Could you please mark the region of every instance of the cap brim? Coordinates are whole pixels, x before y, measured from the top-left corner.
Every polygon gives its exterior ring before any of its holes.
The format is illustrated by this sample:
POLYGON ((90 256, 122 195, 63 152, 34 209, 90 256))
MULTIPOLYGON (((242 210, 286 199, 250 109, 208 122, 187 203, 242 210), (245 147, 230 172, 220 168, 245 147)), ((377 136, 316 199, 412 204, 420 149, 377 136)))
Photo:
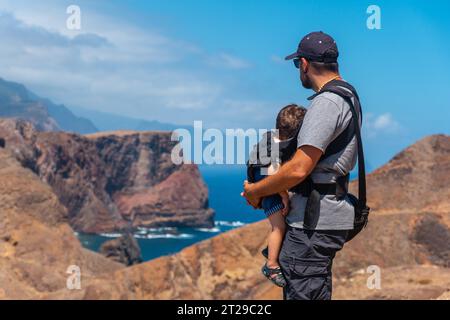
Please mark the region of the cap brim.
POLYGON ((285 57, 285 60, 291 60, 300 56, 299 55, 297 52, 294 53, 285 57))

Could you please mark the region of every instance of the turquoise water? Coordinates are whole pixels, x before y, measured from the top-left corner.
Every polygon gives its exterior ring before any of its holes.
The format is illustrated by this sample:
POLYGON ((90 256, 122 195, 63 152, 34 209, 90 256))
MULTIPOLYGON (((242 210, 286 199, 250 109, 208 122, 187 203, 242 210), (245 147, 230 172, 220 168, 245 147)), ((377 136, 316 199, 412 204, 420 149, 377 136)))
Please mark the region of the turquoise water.
POLYGON ((249 207, 244 199, 239 195, 242 191, 243 182, 246 178, 246 166, 217 166, 200 166, 200 170, 204 179, 208 186, 209 192, 210 206, 216 210, 216 220, 231 221, 241 221, 247 223, 251 223, 260 220, 264 218, 264 214, 249 207))
MULTIPOLYGON (((248 207, 245 201, 240 195, 242 188, 242 183, 245 178, 246 171, 244 166, 201 166, 200 170, 209 190, 209 201, 210 207, 216 211, 215 219, 216 223, 214 228, 208 229, 182 228, 168 228, 150 229, 140 228, 135 232, 135 236, 141 248, 143 259, 147 261, 165 255, 176 253, 186 247, 219 234, 244 225, 250 223, 255 222, 264 218, 263 213, 248 207)), ((113 234, 93 235, 79 234, 78 236, 83 245, 92 250, 97 251, 103 242, 120 236, 120 234, 113 234)))

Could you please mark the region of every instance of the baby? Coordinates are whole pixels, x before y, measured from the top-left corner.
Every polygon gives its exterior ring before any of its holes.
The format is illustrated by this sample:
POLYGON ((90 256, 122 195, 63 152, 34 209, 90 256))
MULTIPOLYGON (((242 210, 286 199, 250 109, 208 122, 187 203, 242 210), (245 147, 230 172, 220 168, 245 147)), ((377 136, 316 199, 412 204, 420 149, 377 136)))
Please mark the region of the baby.
MULTIPOLYGON (((247 176, 248 182, 255 183, 276 172, 283 159, 283 148, 288 145, 296 149, 296 143, 297 135, 306 113, 306 109, 295 104, 291 104, 283 108, 279 113, 276 120, 277 135, 269 133, 256 145, 250 158, 253 159, 248 165, 247 176), (262 164, 260 158, 262 155, 270 159, 270 163, 262 164), (274 158, 273 151, 277 147, 279 151, 279 157, 274 158), (257 158, 257 161, 252 161, 257 158)), ((268 240, 268 247, 263 252, 267 259, 267 263, 263 266, 262 271, 265 276, 277 286, 284 287, 286 282, 279 265, 278 258, 282 243, 284 238, 286 226, 285 219, 289 209, 289 198, 288 191, 262 198, 261 206, 272 227, 268 240)))

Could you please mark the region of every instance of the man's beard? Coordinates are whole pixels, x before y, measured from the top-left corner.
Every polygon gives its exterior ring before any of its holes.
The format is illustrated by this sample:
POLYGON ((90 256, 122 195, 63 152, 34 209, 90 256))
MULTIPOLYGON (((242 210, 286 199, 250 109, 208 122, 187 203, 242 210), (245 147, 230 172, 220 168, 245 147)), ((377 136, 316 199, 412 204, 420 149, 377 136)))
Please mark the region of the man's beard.
POLYGON ((311 80, 310 80, 309 76, 302 71, 300 73, 300 77, 302 85, 305 89, 312 89, 313 85, 311 80))

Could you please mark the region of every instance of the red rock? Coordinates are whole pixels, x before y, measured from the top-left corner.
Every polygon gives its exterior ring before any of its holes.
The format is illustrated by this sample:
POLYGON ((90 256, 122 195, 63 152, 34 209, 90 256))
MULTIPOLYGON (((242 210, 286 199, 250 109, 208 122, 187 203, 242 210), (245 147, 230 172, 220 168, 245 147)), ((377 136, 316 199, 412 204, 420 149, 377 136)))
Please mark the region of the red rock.
POLYGON ((172 226, 212 227, 214 212, 208 206, 208 191, 196 165, 174 165, 170 157, 172 149, 176 142, 171 141, 171 134, 166 132, 127 132, 105 133, 84 136, 59 132, 36 132, 31 124, 20 120, 0 120, 0 136, 6 139, 6 148, 12 151, 23 166, 30 169, 38 175, 42 181, 49 184, 61 202, 68 210, 68 218, 71 225, 75 230, 90 233, 108 232, 122 229, 129 225, 151 227, 172 226))

